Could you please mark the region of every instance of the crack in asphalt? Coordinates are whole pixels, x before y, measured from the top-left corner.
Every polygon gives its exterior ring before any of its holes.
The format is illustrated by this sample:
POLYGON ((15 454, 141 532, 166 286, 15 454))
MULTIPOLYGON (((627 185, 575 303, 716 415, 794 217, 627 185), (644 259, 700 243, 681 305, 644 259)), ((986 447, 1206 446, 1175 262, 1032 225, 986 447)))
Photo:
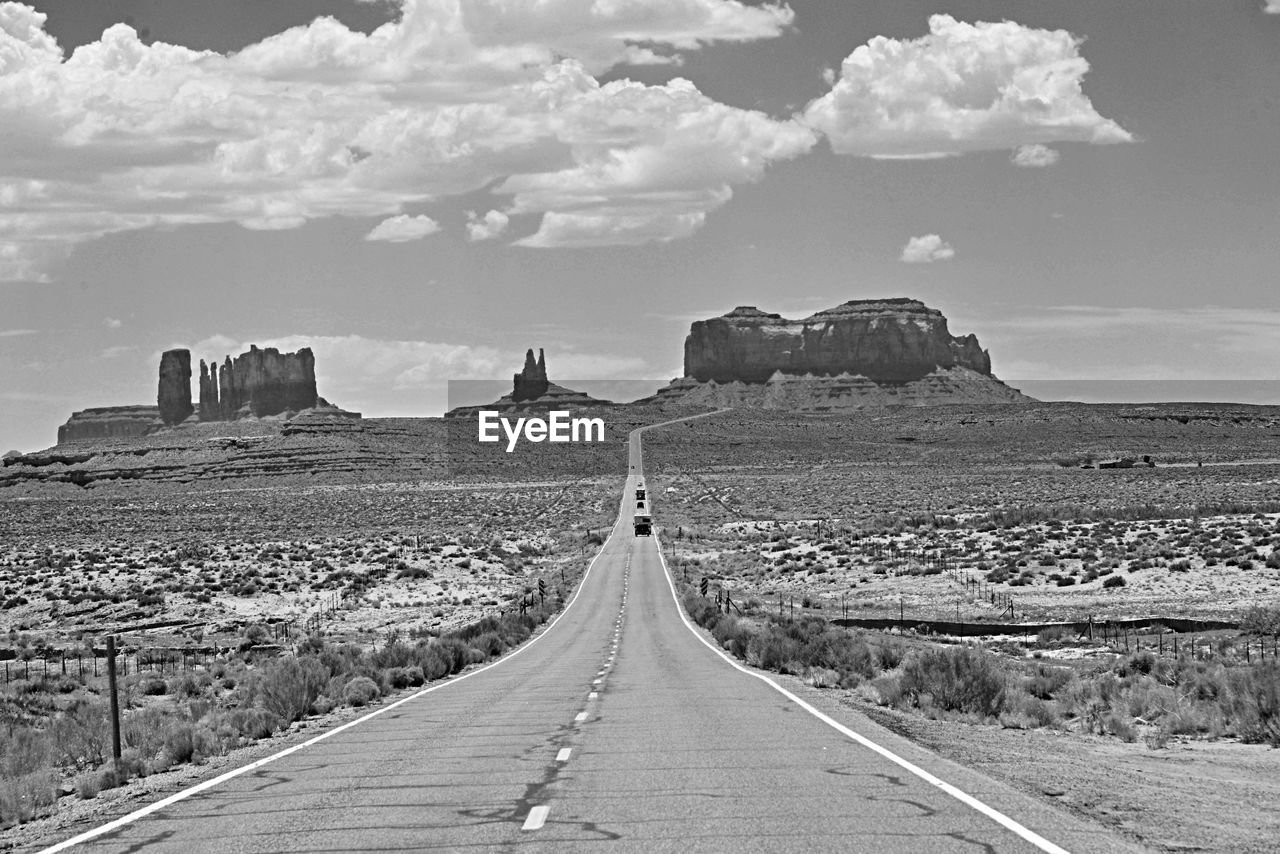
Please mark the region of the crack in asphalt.
POLYGON ((977 847, 988 854, 995 854, 996 848, 992 845, 988 843, 968 837, 962 832, 957 831, 945 834, 945 835, 958 841, 972 845, 977 847))

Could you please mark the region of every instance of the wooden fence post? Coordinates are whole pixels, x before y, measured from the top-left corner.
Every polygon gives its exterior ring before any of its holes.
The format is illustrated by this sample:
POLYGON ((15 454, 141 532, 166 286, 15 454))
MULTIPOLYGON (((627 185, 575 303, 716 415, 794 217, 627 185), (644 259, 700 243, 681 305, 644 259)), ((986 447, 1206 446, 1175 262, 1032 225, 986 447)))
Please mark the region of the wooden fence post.
POLYGON ((116 671, 115 665, 116 657, 115 639, 113 635, 108 635, 107 640, 108 674, 110 707, 112 722, 112 747, 115 770, 118 774, 121 753, 120 726, 116 671))

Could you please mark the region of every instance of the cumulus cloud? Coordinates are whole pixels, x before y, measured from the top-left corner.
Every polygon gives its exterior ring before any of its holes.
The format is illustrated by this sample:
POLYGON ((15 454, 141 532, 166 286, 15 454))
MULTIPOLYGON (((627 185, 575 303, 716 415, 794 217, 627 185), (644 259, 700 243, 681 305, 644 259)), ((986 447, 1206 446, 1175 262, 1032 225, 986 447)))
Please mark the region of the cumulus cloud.
POLYGON ((467 229, 469 240, 476 241, 491 239, 500 235, 505 231, 509 223, 509 215, 497 210, 490 210, 482 217, 478 217, 475 212, 467 212, 467 229))
POLYGON ((405 242, 420 239, 440 230, 440 226, 436 221, 425 215, 411 216, 402 214, 382 221, 365 236, 366 241, 405 242))
POLYGON ((903 248, 900 260, 907 263, 929 263, 940 260, 947 260, 953 258, 955 254, 953 247, 944 241, 936 234, 928 234, 920 237, 911 237, 903 248))
POLYGON ((1042 168, 1056 164, 1060 158, 1060 153, 1056 150, 1040 144, 1019 146, 1015 151, 1011 159, 1015 166, 1030 168, 1042 168))
POLYGON ((513 194, 512 213, 545 213, 539 232, 516 243, 533 247, 633 244, 684 237, 701 227, 707 214, 730 200, 734 184, 759 180, 768 164, 805 154, 817 141, 814 132, 797 120, 776 121, 759 112, 736 109, 706 98, 691 82, 678 78, 658 87, 622 80, 600 86, 571 69, 563 69, 546 83, 549 88, 578 94, 559 103, 563 138, 574 146, 578 162, 558 171, 512 175, 498 186, 496 192, 513 194))
MULTIPOLYGON (((705 213, 721 203, 733 184, 758 179, 767 163, 808 151, 816 137, 808 127, 716 103, 682 80, 654 87, 624 82, 600 85, 595 76, 621 63, 679 63, 681 53, 713 42, 743 42, 775 36, 791 25, 793 14, 783 5, 748 6, 734 0, 662 0, 654 3, 533 0, 398 0, 399 18, 365 35, 329 17, 280 33, 228 55, 161 43, 144 44, 131 27, 118 23, 68 57, 44 28, 46 16, 21 2, 0 2, 0 267, 0 279, 42 279, 50 262, 78 243, 120 230, 231 221, 256 229, 291 229, 319 216, 398 216, 406 205, 504 183, 519 213, 552 213, 617 221, 613 229, 623 236, 644 232, 627 226, 638 215, 683 231, 691 213, 705 213)), ((556 229, 550 228, 539 245, 553 245, 556 229)))
POLYGON ((854 50, 842 63, 840 77, 830 92, 812 102, 805 111, 806 121, 826 135, 836 153, 883 158, 923 158, 956 155, 964 152, 1066 141, 1113 143, 1133 141, 1130 134, 1113 121, 1100 115, 1083 92, 1082 80, 1090 65, 1078 52, 1082 41, 1067 31, 1030 28, 1014 22, 968 24, 941 13, 930 18, 930 34, 914 40, 900 40, 879 36, 854 50))
POLYGON ((1263 11, 1270 14, 1280 14, 1280 0, 1266 0, 1266 4, 1263 11))
POLYGON ((123 321, 117 318, 111 317, 106 317, 104 320, 104 324, 107 328, 114 329, 120 329, 123 325, 123 321))

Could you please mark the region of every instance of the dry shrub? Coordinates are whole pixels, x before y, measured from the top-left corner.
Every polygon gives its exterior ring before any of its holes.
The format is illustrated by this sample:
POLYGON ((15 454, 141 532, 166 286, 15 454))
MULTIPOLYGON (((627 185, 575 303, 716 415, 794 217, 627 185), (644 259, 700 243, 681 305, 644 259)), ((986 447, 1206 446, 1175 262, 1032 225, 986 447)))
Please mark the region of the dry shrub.
POLYGON ((1053 702, 1018 691, 1010 691, 1006 698, 1006 710, 1000 716, 1000 723, 1007 727, 1025 729, 1051 727, 1058 727, 1061 722, 1057 704, 1053 702))
POLYGON ((876 646, 876 664, 879 669, 887 671, 897 668, 901 663, 906 654, 907 649, 905 645, 895 640, 881 640, 876 646))
POLYGON ((28 821, 53 804, 56 798, 56 780, 52 765, 52 746, 44 734, 28 727, 19 727, 12 730, 12 736, 0 742, 0 827, 28 821))
POLYGON ((840 675, 837 671, 827 668, 815 667, 810 669, 807 680, 810 685, 817 688, 828 688, 840 686, 841 679, 840 675))
POLYGON ((484 657, 480 660, 485 660, 499 656, 505 650, 506 646, 503 640, 497 632, 491 631, 479 635, 469 642, 473 650, 477 651, 484 657))
POLYGON ((387 680, 391 688, 399 690, 408 687, 419 687, 425 682, 425 675, 421 667, 413 665, 405 667, 396 667, 389 670, 387 674, 387 680))
POLYGON ((1280 747, 1280 666, 1274 660, 1266 663, 1237 669, 1229 674, 1227 695, 1223 704, 1227 714, 1240 738, 1247 743, 1266 743, 1274 747, 1280 747))
POLYGON ((343 689, 343 700, 351 706, 358 707, 366 705, 379 696, 379 690, 376 682, 366 676, 357 676, 348 682, 343 689))
POLYGON ((245 741, 252 741, 267 737, 274 733, 281 725, 280 719, 272 712, 264 708, 254 708, 237 708, 229 710, 214 721, 214 729, 219 741, 230 746, 237 746, 245 741))
POLYGON ((86 800, 95 798, 101 789, 99 775, 93 772, 88 772, 77 776, 75 783, 76 793, 81 799, 86 800))
POLYGON ((109 708, 105 702, 85 699, 74 703, 50 725, 49 734, 57 754, 64 765, 78 769, 98 767, 105 760, 110 741, 109 708))
POLYGON ((214 735, 207 728, 181 720, 172 720, 166 727, 163 740, 163 757, 170 765, 191 762, 199 763, 216 750, 214 735))
POLYGON ((800 662, 801 644, 799 640, 789 636, 775 626, 769 624, 753 636, 748 643, 746 660, 754 666, 782 673, 797 673, 804 667, 800 662))
POLYGON ((438 643, 432 642, 421 642, 415 648, 417 665, 421 670, 426 681, 433 681, 448 676, 451 672, 452 661, 438 643))
POLYGON ((918 706, 928 703, 939 709, 973 714, 986 718, 997 717, 1005 705, 1005 673, 993 655, 978 649, 960 647, 947 649, 914 650, 903 660, 900 686, 903 694, 918 706))
POLYGON ((137 675, 135 682, 141 694, 148 696, 156 696, 165 695, 169 688, 167 680, 157 672, 147 671, 137 675))
POLYGON ((745 658, 751 637, 754 633, 752 625, 732 615, 726 615, 716 622, 712 635, 720 646, 732 655, 741 658, 745 658))
POLYGON ((323 691, 328 680, 328 671, 320 661, 311 657, 278 659, 263 669, 259 686, 260 704, 287 725, 303 717, 323 691))
POLYGON ((1120 738, 1127 743, 1133 743, 1137 737, 1137 733, 1131 722, 1121 714, 1113 711, 1105 717, 1104 724, 1107 732, 1120 738))
POLYGON ((122 747, 135 751, 137 755, 146 760, 152 760, 157 758, 164 745, 164 733, 170 717, 159 707, 152 706, 135 710, 122 715, 121 730, 122 747))
POLYGON ((1021 686, 1024 691, 1033 697, 1043 700, 1053 699, 1074 677, 1073 671, 1068 667, 1053 666, 1037 663, 1033 672, 1022 678, 1021 686))

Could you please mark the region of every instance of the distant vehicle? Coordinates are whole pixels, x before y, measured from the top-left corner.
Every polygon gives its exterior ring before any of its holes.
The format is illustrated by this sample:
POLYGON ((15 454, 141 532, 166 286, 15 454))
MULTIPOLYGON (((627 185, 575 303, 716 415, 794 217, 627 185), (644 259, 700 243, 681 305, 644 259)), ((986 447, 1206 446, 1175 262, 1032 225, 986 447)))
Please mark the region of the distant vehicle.
POLYGON ((634 516, 634 532, 635 536, 650 536, 652 532, 652 526, 651 517, 646 508, 642 510, 637 510, 634 516))
POLYGON ((637 501, 642 502, 646 500, 646 490, 643 483, 637 485, 635 493, 635 497, 637 501))

